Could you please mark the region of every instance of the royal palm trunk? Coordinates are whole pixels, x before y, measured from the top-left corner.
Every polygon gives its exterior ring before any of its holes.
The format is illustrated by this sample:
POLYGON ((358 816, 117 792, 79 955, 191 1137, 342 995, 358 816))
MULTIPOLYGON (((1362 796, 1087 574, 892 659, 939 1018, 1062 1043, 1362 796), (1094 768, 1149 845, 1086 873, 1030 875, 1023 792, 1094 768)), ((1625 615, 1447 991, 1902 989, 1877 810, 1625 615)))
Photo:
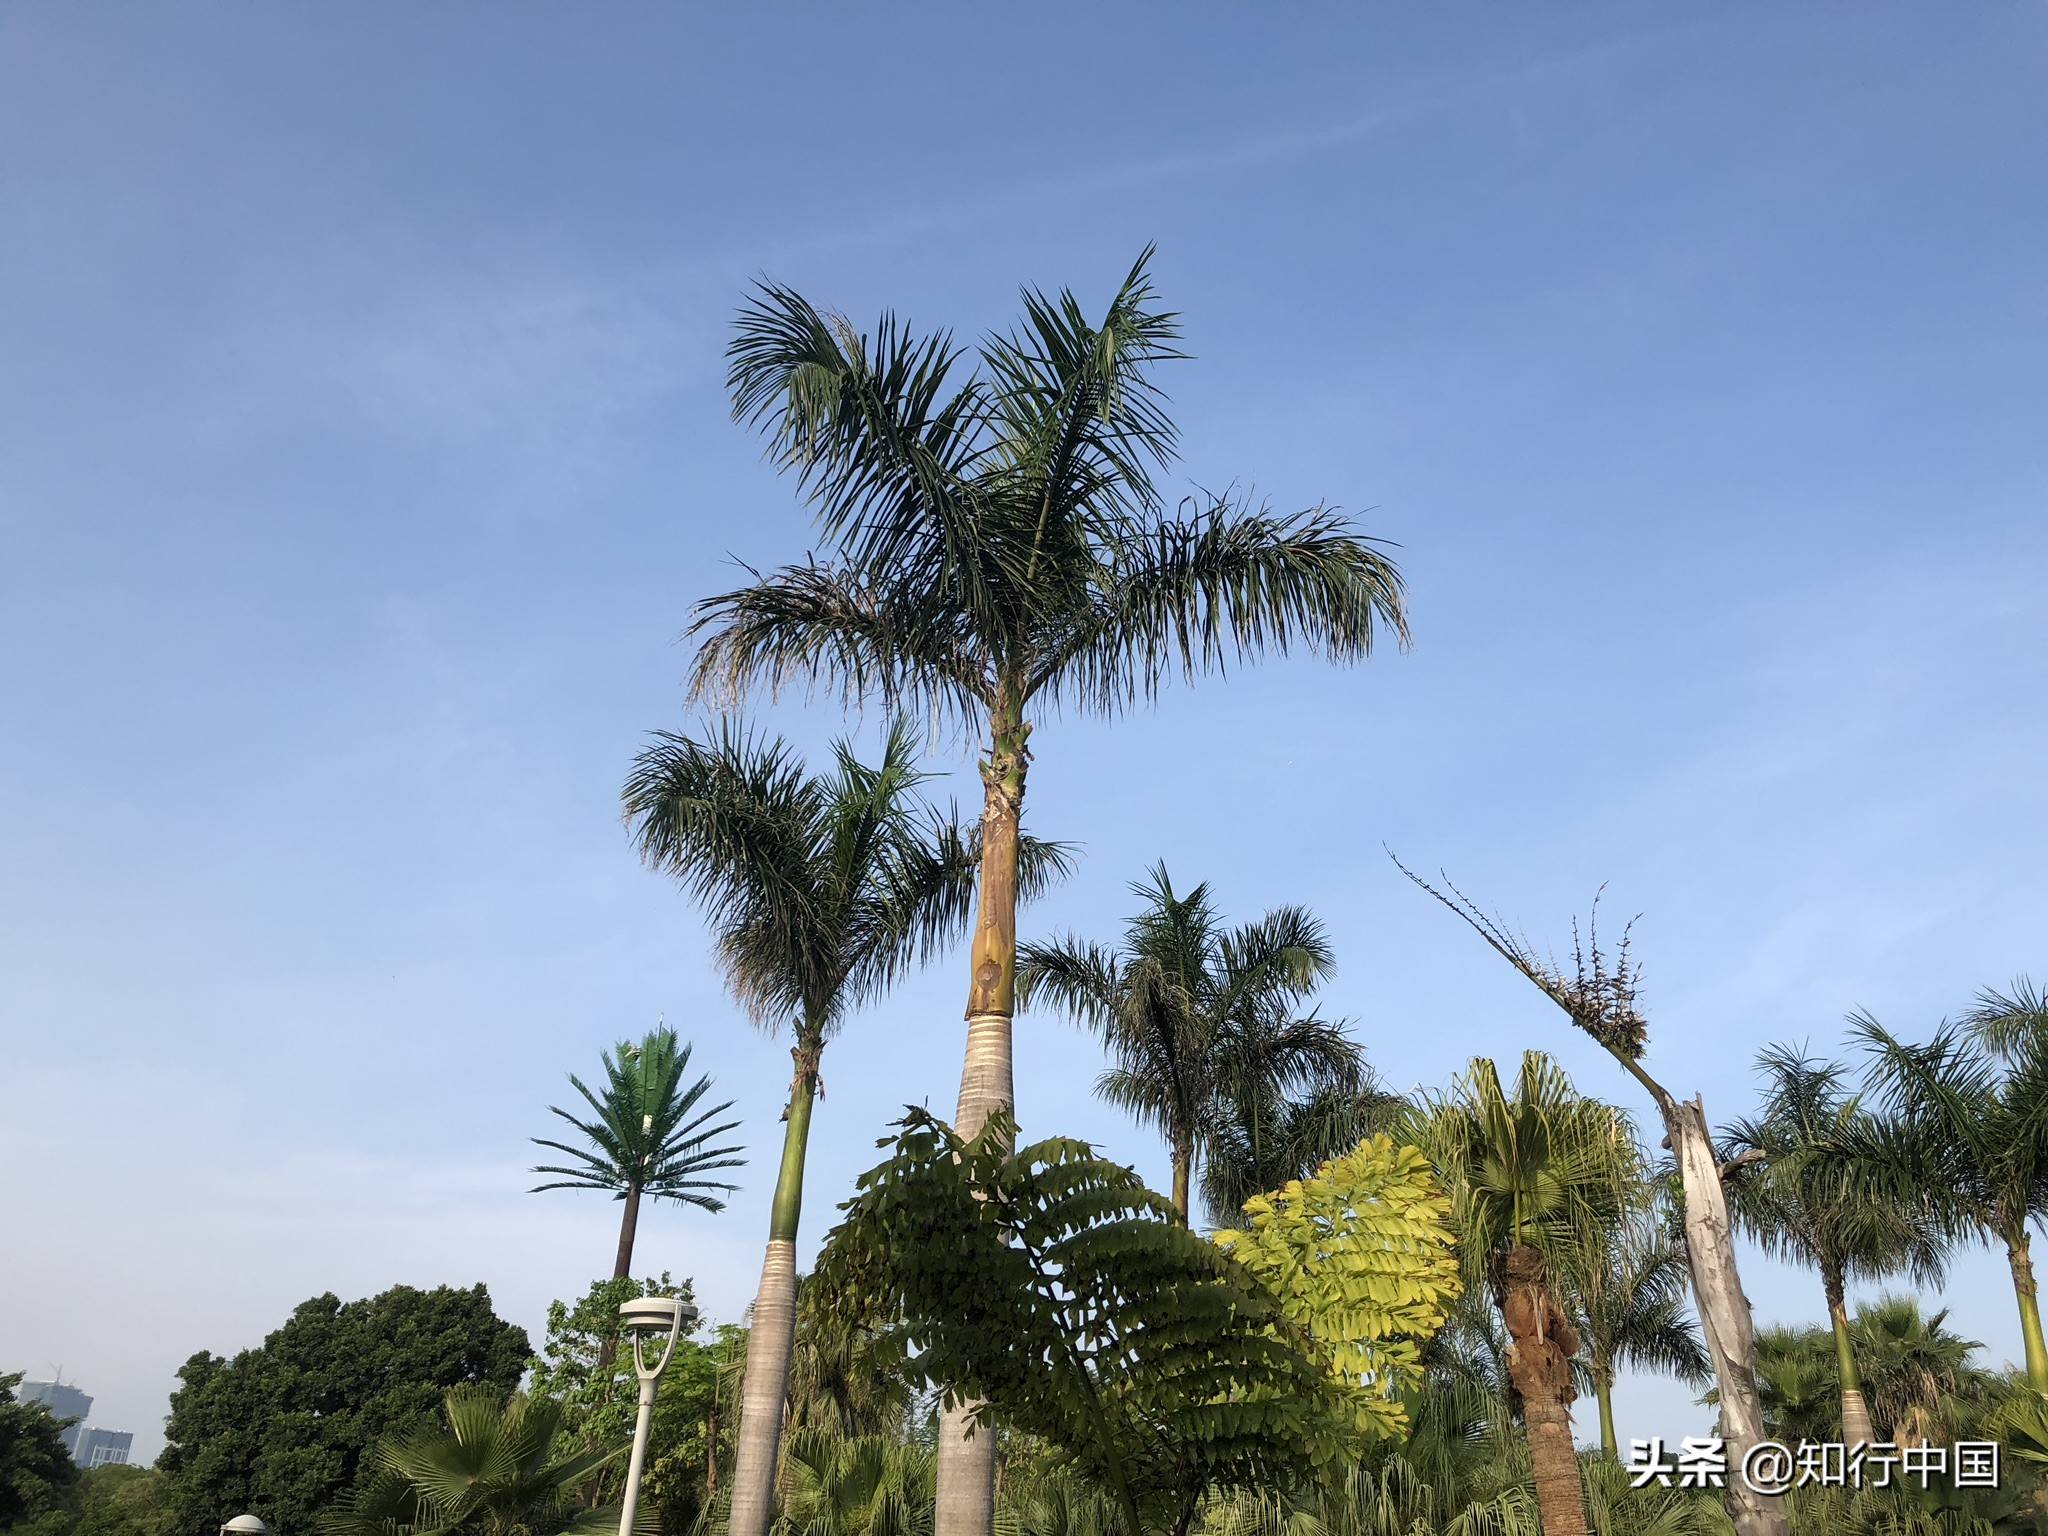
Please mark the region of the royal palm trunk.
POLYGON ((2048 1346, 2044 1341, 2036 1280, 2030 1254, 2030 1238, 2023 1220, 2017 1230, 2004 1235, 2020 1317, 2026 1369, 2030 1386, 2035 1392, 2048 1393, 2048 1346))
POLYGON ((1570 1415, 1574 1391, 1571 1362, 1579 1349, 1580 1339, 1549 1289, 1543 1259, 1533 1248, 1519 1244, 1507 1253, 1501 1311, 1511 1340, 1508 1372, 1522 1401, 1543 1536, 1588 1536, 1589 1531, 1570 1415))
POLYGON ((793 1347, 797 1292, 795 1245, 800 1219, 804 1169, 822 1040, 807 1031, 792 1054, 796 1064, 785 1114, 785 1141, 772 1207, 763 1271, 751 1313, 727 1530, 730 1536, 765 1536, 773 1514, 773 1498, 793 1347))
POLYGON ((1619 1460, 1619 1449, 1612 1408, 1613 1367, 1595 1362, 1592 1373, 1603 1453, 1610 1458, 1619 1460))
MULTIPOLYGON (((966 1016, 969 1031, 954 1126, 962 1136, 975 1136, 995 1111, 1014 1108, 1011 1043, 1015 977, 1019 831, 1028 755, 1020 697, 1005 687, 991 713, 991 749, 980 770, 985 786, 977 914, 970 957, 971 979, 966 1016)), ((993 1431, 970 1432, 974 1404, 963 1402, 941 1413, 937 1439, 934 1536, 987 1536, 993 1527, 995 1442, 993 1431)))
POLYGON ((1837 1358, 1840 1385, 1843 1441, 1848 1445, 1875 1443, 1875 1435, 1854 1354, 1846 1308, 1843 1279, 1838 1272, 1825 1271, 1823 1277, 1828 1316, 1837 1358))

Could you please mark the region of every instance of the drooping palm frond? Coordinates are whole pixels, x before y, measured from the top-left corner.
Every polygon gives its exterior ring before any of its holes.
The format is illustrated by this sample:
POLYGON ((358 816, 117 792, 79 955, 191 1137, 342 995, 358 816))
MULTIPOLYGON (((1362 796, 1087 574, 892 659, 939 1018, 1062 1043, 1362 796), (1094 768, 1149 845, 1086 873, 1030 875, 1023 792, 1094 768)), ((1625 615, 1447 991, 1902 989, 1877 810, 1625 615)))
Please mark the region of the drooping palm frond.
POLYGON ((1497 1258, 1516 1245, 1533 1248, 1564 1270, 1592 1232, 1611 1229, 1626 1208, 1641 1171, 1641 1153, 1630 1120, 1619 1108, 1579 1095, 1560 1066, 1543 1052, 1526 1052, 1512 1090, 1504 1087, 1492 1060, 1477 1058, 1449 1093, 1436 1096, 1422 1128, 1425 1148, 1453 1196, 1470 1283, 1483 1290, 1495 1284, 1497 1258))
POLYGON ((807 680, 856 696, 939 706, 966 720, 1039 697, 1108 713, 1150 695, 1172 670, 1191 677, 1255 655, 1304 647, 1340 661, 1365 657, 1382 627, 1407 640, 1402 577, 1381 547, 1327 507, 1280 517, 1231 493, 1202 499, 1200 512, 1163 512, 1155 477, 1173 461, 1176 434, 1155 371, 1180 356, 1178 318, 1158 305, 1147 248, 1094 318, 1071 292, 1026 291, 1021 324, 979 346, 972 377, 962 377, 966 355, 943 334, 923 338, 890 315, 865 336, 787 288, 766 284, 744 310, 728 353, 735 416, 767 434, 772 459, 796 477, 829 545, 825 561, 787 568, 700 604, 691 632, 702 643, 694 684, 705 693, 807 680))
MULTIPOLYGON (((842 741, 827 772, 808 774, 786 743, 762 739, 728 719, 702 739, 662 731, 637 757, 623 794, 625 814, 645 863, 673 876, 707 909, 727 986, 756 1022, 771 1029, 789 1021, 828 1036, 847 1011, 878 995, 909 969, 933 957, 963 929, 971 912, 979 863, 979 832, 926 802, 920 791, 930 776, 916 766, 913 731, 898 717, 888 725, 878 761, 866 764, 842 741)), ((1028 901, 1071 869, 1070 849, 1028 836, 1020 844, 1019 895, 1028 901)))
POLYGON ((623 1041, 604 1056, 606 1079, 602 1092, 595 1092, 572 1074, 570 1081, 591 1109, 586 1120, 553 1105, 550 1111, 576 1129, 584 1139, 581 1145, 534 1137, 535 1144, 566 1154, 573 1164, 536 1166, 534 1172, 562 1176, 534 1189, 583 1188, 606 1190, 623 1201, 632 1190, 713 1212, 724 1209, 715 1192, 729 1192, 737 1186, 705 1175, 744 1165, 740 1145, 708 1145, 738 1127, 738 1121, 712 1122, 731 1108, 731 1101, 699 1109, 712 1084, 708 1074, 684 1087, 692 1047, 680 1043, 673 1029, 659 1028, 636 1045, 623 1041))
POLYGON ((1563 1288, 1581 1327, 1587 1348, 1580 1365, 1591 1386, 1601 1377, 1610 1386, 1620 1365, 1671 1375, 1695 1387, 1705 1383, 1712 1366, 1690 1310, 1690 1268, 1681 1242, 1658 1212, 1645 1203, 1632 1202, 1613 1226, 1589 1228, 1577 1250, 1565 1256, 1558 1269, 1563 1288))
MULTIPOLYGON (((619 1508, 578 1509, 576 1492, 625 1448, 601 1452, 571 1449, 562 1434, 562 1406, 556 1400, 515 1395, 508 1404, 487 1388, 465 1386, 450 1393, 444 1403, 445 1426, 382 1442, 372 1451, 372 1469, 357 1493, 320 1523, 324 1536, 591 1536, 619 1528, 619 1508)), ((649 1503, 636 1523, 635 1531, 650 1536, 659 1528, 658 1511, 649 1503)))
POLYGON ((1734 1123, 1718 1139, 1730 1157, 1755 1157, 1729 1185, 1731 1209, 1740 1225, 1769 1252, 1818 1267, 1831 1297, 1838 1295, 1847 1279, 1907 1271, 1926 1284, 1939 1283, 1951 1236, 1941 1208, 1947 1195, 1927 1179, 1914 1147, 1898 1125, 1871 1114, 1845 1084, 1846 1068, 1786 1044, 1760 1051, 1756 1065, 1766 1088, 1757 1114, 1734 1123))
POLYGON ((1307 1170, 1295 1165, 1312 1143, 1321 1159, 1356 1145, 1357 1136, 1339 1144, 1327 1134, 1339 1123, 1341 1106, 1368 1086, 1361 1052, 1342 1025, 1300 1011, 1318 983, 1334 971, 1334 954, 1320 922, 1298 906, 1277 909, 1256 922, 1228 929, 1217 912, 1206 884, 1177 892, 1163 863, 1131 887, 1141 902, 1116 949, 1075 938, 1019 946, 1018 987, 1022 1007, 1049 1005, 1099 1034, 1111 1060, 1096 1082, 1096 1094, 1163 1134, 1182 1177, 1192 1177, 1197 1159, 1227 1155, 1231 1165, 1217 1189, 1291 1168, 1272 1184, 1254 1183, 1218 1219, 1234 1215, 1242 1199, 1307 1170), (1260 1155, 1270 1134, 1273 1155, 1260 1155))

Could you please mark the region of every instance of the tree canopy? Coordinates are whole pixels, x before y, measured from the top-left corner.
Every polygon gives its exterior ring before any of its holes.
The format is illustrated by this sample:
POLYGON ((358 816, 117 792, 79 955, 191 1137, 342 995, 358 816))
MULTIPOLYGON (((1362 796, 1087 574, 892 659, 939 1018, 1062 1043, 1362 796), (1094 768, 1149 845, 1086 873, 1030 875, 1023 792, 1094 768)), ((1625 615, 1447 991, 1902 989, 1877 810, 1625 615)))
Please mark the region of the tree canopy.
POLYGON ((357 1484, 365 1454, 382 1436, 407 1434, 434 1424, 445 1394, 454 1387, 477 1384, 505 1397, 518 1385, 530 1350, 525 1331, 496 1317, 484 1285, 464 1289, 396 1287, 377 1296, 344 1304, 330 1292, 304 1302, 262 1344, 227 1359, 201 1351, 182 1366, 166 1426, 167 1444, 157 1464, 169 1477, 167 1536, 210 1536, 229 1513, 253 1512, 279 1531, 303 1532, 357 1484))

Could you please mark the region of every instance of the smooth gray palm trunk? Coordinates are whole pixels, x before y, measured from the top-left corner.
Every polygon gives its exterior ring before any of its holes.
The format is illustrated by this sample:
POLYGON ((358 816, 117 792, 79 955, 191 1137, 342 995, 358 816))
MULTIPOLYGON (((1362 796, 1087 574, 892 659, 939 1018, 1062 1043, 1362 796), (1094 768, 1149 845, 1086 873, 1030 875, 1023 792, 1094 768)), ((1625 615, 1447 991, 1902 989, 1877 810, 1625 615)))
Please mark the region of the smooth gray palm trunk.
MULTIPOLYGON (((962 1403, 942 1411, 938 1429, 937 1475, 934 1514, 934 1536, 987 1536, 993 1528, 994 1506, 995 1437, 992 1429, 975 1430, 972 1421, 973 1403, 962 1403)), ((994 1112, 1014 1106, 1011 1046, 1012 1021, 1008 1013, 990 1013, 971 1017, 955 1124, 962 1136, 976 1135, 994 1112)))
POLYGON ((745 1373, 742 1386, 740 1428, 736 1441, 731 1505, 727 1528, 729 1536, 763 1536, 772 1520, 774 1488, 794 1339, 797 1285, 794 1242, 776 1238, 768 1243, 757 1295, 750 1314, 745 1373))

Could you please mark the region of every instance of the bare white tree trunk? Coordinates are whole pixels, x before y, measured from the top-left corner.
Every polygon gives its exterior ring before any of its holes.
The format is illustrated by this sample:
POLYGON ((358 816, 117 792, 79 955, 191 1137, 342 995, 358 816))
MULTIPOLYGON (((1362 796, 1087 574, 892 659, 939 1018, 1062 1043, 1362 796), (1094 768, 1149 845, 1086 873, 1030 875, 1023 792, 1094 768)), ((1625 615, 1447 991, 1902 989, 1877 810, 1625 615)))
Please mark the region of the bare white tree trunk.
POLYGON ((1696 1303, 1716 1374, 1728 1469, 1726 1507, 1739 1536, 1785 1536, 1788 1530, 1782 1497, 1758 1495, 1744 1480, 1741 1470, 1747 1449, 1765 1438, 1756 1380, 1753 1317, 1737 1273, 1733 1235, 1726 1198, 1700 1098, 1680 1102, 1660 1092, 1659 1103, 1682 1180, 1686 1238, 1696 1303))
POLYGON ((796 1304, 795 1245, 790 1241, 776 1238, 768 1243, 759 1288, 751 1312, 732 1487, 732 1500, 727 1526, 728 1536, 765 1536, 771 1520, 778 1454, 793 1345, 796 1304))
MULTIPOLYGON (((963 1404, 942 1412, 938 1428, 934 1536, 990 1536, 994 1519, 995 1436, 992 1430, 973 1430, 970 1420, 973 1404, 963 1404)), ((963 1136, 973 1137, 997 1109, 1013 1108, 1011 1020, 1007 1012, 972 1016, 954 1128, 963 1136)))

